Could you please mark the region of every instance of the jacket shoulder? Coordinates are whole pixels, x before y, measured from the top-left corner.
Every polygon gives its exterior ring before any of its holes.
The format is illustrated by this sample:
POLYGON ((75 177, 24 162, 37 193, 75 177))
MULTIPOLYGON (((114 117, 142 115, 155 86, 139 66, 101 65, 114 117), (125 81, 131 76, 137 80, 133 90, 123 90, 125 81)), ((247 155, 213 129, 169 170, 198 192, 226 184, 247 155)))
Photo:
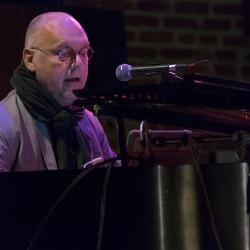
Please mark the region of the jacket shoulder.
POLYGON ((13 89, 0 103, 0 133, 6 132, 13 129, 18 126, 19 120, 18 116, 19 118, 18 102, 16 93, 13 89))

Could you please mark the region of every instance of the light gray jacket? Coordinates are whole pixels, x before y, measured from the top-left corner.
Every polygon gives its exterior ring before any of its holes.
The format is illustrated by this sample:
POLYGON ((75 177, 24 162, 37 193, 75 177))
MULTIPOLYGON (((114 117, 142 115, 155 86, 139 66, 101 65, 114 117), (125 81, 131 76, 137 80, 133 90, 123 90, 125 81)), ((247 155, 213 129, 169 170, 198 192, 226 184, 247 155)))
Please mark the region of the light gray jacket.
MULTIPOLYGON (((0 103, 0 172, 7 171, 23 171, 52 170, 57 169, 57 166, 48 130, 45 124, 38 121, 33 118, 26 109, 20 99, 16 94, 15 90, 12 90, 0 103)), ((79 123, 79 131, 78 135, 82 141, 88 142, 88 152, 91 160, 100 156, 105 159, 116 156, 109 146, 108 141, 98 120, 90 111, 85 110, 83 118, 79 123)))

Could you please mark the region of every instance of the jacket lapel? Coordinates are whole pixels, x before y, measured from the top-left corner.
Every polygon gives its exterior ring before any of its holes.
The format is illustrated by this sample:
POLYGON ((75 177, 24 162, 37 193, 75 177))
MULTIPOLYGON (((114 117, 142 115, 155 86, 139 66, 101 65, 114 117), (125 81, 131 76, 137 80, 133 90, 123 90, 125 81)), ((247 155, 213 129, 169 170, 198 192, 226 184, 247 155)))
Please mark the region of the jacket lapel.
POLYGON ((42 154, 45 164, 48 169, 49 170, 53 170, 58 169, 53 149, 50 138, 48 130, 45 124, 38 121, 35 121, 37 133, 38 138, 42 154))

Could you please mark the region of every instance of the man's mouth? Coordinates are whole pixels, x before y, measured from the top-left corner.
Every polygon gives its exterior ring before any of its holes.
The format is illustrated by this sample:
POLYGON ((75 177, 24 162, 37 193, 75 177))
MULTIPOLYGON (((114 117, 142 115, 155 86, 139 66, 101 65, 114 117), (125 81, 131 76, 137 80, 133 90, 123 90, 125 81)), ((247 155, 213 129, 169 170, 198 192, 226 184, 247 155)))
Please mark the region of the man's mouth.
POLYGON ((69 83, 75 82, 79 83, 77 82, 80 82, 80 78, 76 77, 72 78, 74 77, 65 79, 65 81, 69 83))

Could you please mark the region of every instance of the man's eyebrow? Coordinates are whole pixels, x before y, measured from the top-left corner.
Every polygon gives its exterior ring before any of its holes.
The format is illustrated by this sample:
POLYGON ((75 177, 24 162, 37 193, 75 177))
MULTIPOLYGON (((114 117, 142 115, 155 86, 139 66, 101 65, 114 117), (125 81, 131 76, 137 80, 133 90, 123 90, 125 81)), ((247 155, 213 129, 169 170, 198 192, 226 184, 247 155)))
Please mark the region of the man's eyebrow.
MULTIPOLYGON (((59 50, 65 48, 70 48, 74 49, 70 46, 69 45, 67 41, 60 41, 56 43, 52 46, 51 50, 56 50, 54 51, 59 50)), ((80 51, 84 49, 88 48, 92 45, 90 45, 89 41, 84 41, 81 46, 79 50, 80 51)))
POLYGON ((69 47, 67 44, 67 42, 63 40, 62 40, 60 41, 59 41, 53 44, 51 48, 53 50, 57 50, 62 48, 69 47))
POLYGON ((55 45, 54 48, 56 50, 61 49, 66 47, 70 47, 65 43, 59 43, 55 45))

